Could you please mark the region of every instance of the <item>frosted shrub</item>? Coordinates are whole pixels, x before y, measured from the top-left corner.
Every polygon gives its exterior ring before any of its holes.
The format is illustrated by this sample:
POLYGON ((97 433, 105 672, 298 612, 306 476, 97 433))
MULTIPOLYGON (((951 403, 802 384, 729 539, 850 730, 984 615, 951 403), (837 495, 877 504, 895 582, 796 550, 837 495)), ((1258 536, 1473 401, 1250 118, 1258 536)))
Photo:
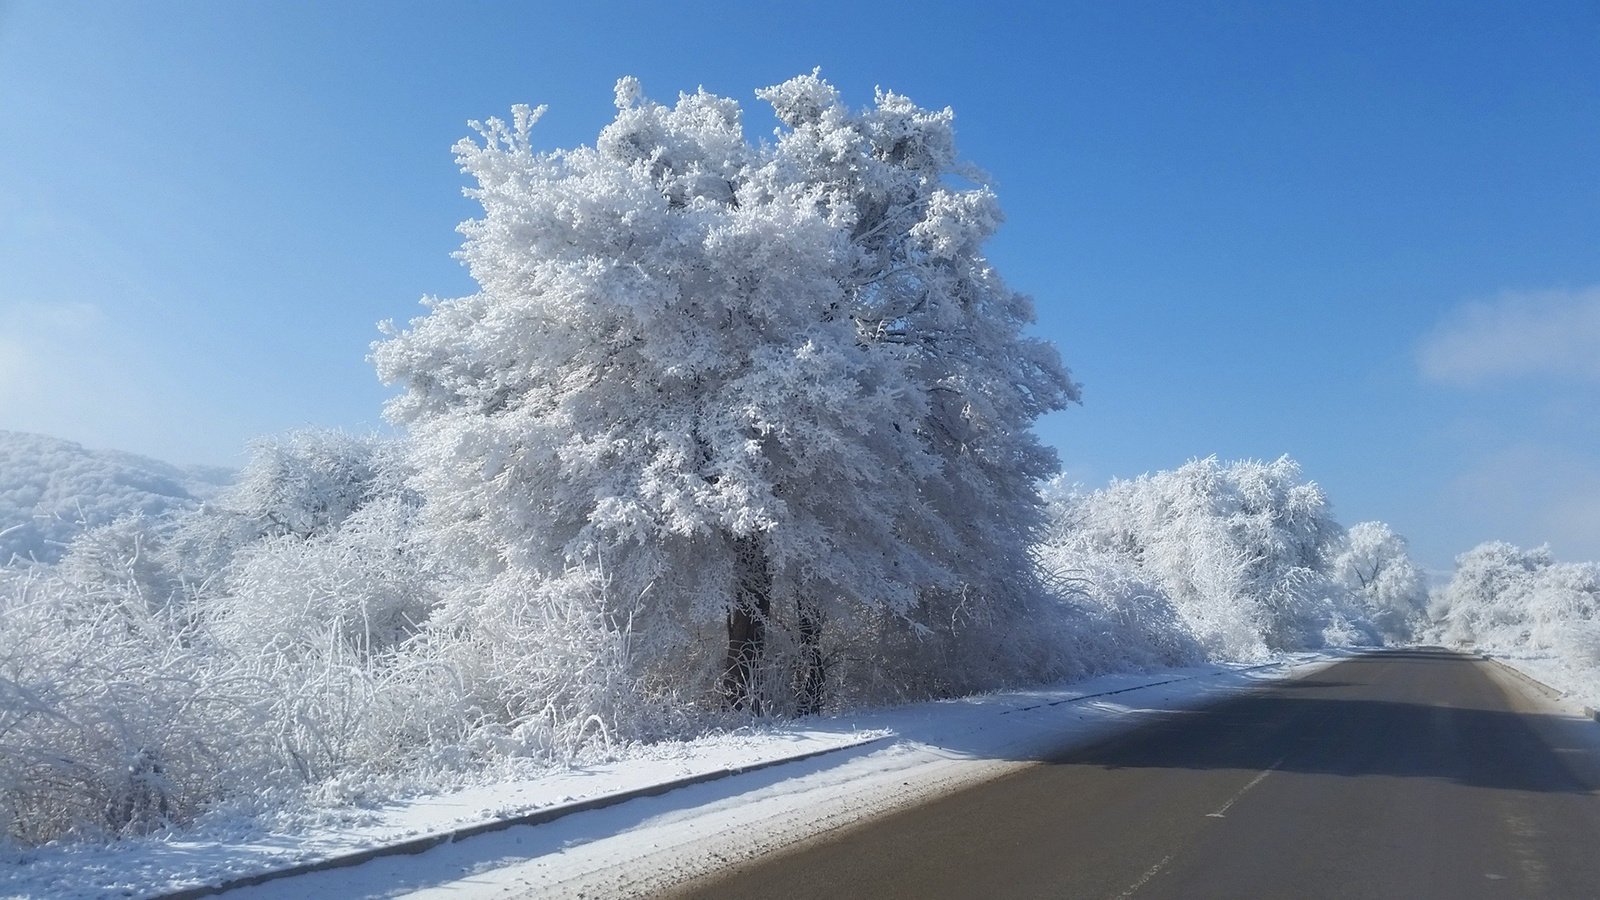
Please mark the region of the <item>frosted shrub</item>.
MULTIPOLYGON (((243 566, 236 564, 236 557, 271 556, 273 549, 251 554, 261 544, 276 541, 280 551, 291 556, 289 537, 307 541, 332 535, 353 518, 358 529, 398 538, 401 524, 406 531, 420 501, 406 484, 409 473, 401 443, 370 436, 354 436, 335 430, 307 429, 257 439, 249 445, 250 458, 236 482, 199 509, 179 517, 168 527, 169 563, 191 596, 216 597, 229 593, 243 566)), ((325 558, 340 551, 325 546, 317 548, 325 558)), ((303 568, 310 562, 290 564, 303 568)))
MULTIPOLYGON (((359 653, 332 629, 322 642, 287 648, 269 648, 249 661, 248 672, 272 689, 268 704, 270 730, 285 767, 301 780, 312 783, 427 767, 463 744, 478 721, 469 707, 471 697, 453 667, 411 646, 380 653, 359 653)), ((458 769, 460 759, 446 765, 458 769)))
POLYGON ((1458 557, 1452 579, 1436 596, 1429 609, 1444 640, 1454 643, 1469 643, 1504 651, 1559 651, 1563 656, 1578 659, 1591 655, 1596 618, 1600 616, 1600 563, 1556 563, 1546 547, 1525 550, 1503 542, 1487 542, 1458 557))
POLYGON ((254 477, 216 503, 171 523, 131 517, 83 531, 54 569, 0 569, 0 821, 9 840, 28 844, 68 834, 116 836, 185 821, 213 803, 290 785, 435 762, 440 750, 461 746, 478 722, 467 710, 465 685, 452 669, 412 646, 437 602, 443 579, 414 527, 416 501, 397 480, 402 468, 387 456, 389 445, 321 433, 257 445, 254 477))
POLYGON ((1063 602, 1085 607, 1083 629, 1098 648, 1085 663, 1099 671, 1127 668, 1150 668, 1198 663, 1204 656, 1202 648, 1164 590, 1152 579, 1119 555, 1076 550, 1062 543, 1048 543, 1040 549, 1039 564, 1063 602), (1102 626, 1095 628, 1097 618, 1102 626))
POLYGON ((498 753, 568 761, 585 750, 606 750, 613 740, 639 740, 683 733, 679 711, 715 688, 714 672, 685 672, 659 666, 660 661, 681 661, 684 655, 658 652, 655 667, 635 643, 640 640, 676 641, 669 636, 636 634, 630 609, 614 607, 605 578, 595 569, 578 568, 545 580, 508 572, 449 601, 433 623, 419 648, 449 667, 463 684, 463 706, 480 730, 475 739, 480 746, 498 753))
POLYGON ((1529 593, 1525 601, 1530 622, 1530 643, 1537 647, 1580 646, 1585 642, 1584 632, 1591 632, 1600 606, 1600 565, 1592 563, 1553 564, 1537 573, 1537 584, 1529 593))
POLYGON ((435 606, 437 577, 429 554, 418 542, 406 504, 389 497, 357 511, 335 532, 304 538, 291 533, 265 539, 239 550, 229 580, 231 592, 208 602, 212 631, 225 643, 243 652, 259 652, 267 644, 287 652, 291 647, 320 647, 332 638, 357 653, 379 653, 397 646, 416 632, 435 606))
POLYGON ((436 558, 415 528, 416 504, 403 491, 390 489, 368 497, 360 507, 319 523, 308 537, 290 529, 233 548, 222 589, 214 588, 197 604, 209 635, 220 651, 243 660, 251 673, 274 688, 270 707, 275 737, 288 765, 301 779, 320 780, 424 758, 442 744, 458 743, 470 730, 459 676, 413 646, 437 604, 444 580, 436 558))
POLYGON ((1441 623, 1446 640, 1456 643, 1471 643, 1480 640, 1505 644, 1521 643, 1527 639, 1525 599, 1534 585, 1536 573, 1553 563, 1546 548, 1526 551, 1504 542, 1486 542, 1457 557, 1451 580, 1431 601, 1430 615, 1441 623))
POLYGON ((182 604, 184 593, 180 578, 171 567, 157 523, 142 516, 130 516, 102 525, 87 528, 76 536, 55 568, 54 573, 74 591, 83 596, 153 614, 171 611, 175 615, 180 614, 176 607, 182 604))
POLYGON ((375 436, 358 436, 327 429, 305 429, 251 441, 250 456, 236 483, 220 496, 217 504, 252 521, 263 535, 294 535, 306 537, 333 531, 347 518, 376 498, 404 494, 404 471, 397 446, 375 436))

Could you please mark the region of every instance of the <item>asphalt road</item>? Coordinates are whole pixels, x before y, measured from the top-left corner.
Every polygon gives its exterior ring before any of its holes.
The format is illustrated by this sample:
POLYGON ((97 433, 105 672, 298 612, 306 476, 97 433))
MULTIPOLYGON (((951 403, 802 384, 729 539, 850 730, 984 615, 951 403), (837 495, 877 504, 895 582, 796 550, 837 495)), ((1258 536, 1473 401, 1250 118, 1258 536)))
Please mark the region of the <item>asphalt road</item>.
POLYGON ((744 865, 678 889, 681 897, 820 898, 1295 898, 1330 897, 1453 898, 1600 898, 1600 774, 1593 722, 1565 715, 1491 664, 1449 652, 1420 650, 1369 655, 1199 711, 1180 713, 1004 777, 744 865))

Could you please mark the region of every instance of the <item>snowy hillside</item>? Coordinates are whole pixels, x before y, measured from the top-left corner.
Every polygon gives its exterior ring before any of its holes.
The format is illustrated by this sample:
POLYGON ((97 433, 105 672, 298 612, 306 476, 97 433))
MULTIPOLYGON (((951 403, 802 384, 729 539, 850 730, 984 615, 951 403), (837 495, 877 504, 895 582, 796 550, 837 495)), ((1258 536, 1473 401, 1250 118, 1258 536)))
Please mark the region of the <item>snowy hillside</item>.
POLYGON ((21 557, 50 562, 60 558, 68 541, 83 528, 135 513, 154 516, 179 508, 192 507, 232 480, 234 472, 219 467, 199 466, 182 467, 124 452, 91 450, 73 442, 42 435, 0 430, 0 565, 21 557))

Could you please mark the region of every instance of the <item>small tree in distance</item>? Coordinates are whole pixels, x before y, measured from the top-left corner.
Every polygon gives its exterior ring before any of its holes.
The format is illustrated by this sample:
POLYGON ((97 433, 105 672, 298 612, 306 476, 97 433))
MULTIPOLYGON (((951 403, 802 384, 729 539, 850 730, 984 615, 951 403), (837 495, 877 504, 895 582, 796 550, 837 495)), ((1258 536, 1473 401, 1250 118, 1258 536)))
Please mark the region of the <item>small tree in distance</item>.
POLYGON ((759 92, 783 124, 769 145, 746 142, 736 101, 697 91, 669 107, 643 99, 633 78, 617 83, 617 115, 592 147, 537 153, 530 132, 543 110, 517 107, 510 123, 492 119, 454 149, 485 215, 463 225, 463 258, 480 290, 467 298, 429 301, 430 312, 374 346, 380 377, 404 387, 387 414, 410 427, 428 516, 444 549, 487 572, 554 578, 575 565, 602 568, 613 613, 642 627, 645 655, 682 651, 718 684, 728 706, 755 709, 787 692, 798 712, 817 709, 830 676, 823 639, 888 619, 916 631, 976 605, 998 615, 1036 590, 1026 549, 1041 519, 1036 481, 1056 469, 1055 457, 1028 429, 1037 417, 1076 400, 1079 392, 1051 346, 1022 334, 1033 318, 1030 300, 1007 287, 981 251, 1002 216, 981 174, 957 163, 949 110, 929 111, 881 90, 871 108, 853 113, 815 72, 759 92), (788 650, 781 666, 772 657, 774 627, 788 650), (703 644, 712 627, 721 633, 716 653, 703 644))
POLYGON ((1342 551, 1332 560, 1335 577, 1357 594, 1365 607, 1369 619, 1386 639, 1400 641, 1411 639, 1424 618, 1428 601, 1428 588, 1425 574, 1410 558, 1406 540, 1383 522, 1360 522, 1348 530, 1342 551))

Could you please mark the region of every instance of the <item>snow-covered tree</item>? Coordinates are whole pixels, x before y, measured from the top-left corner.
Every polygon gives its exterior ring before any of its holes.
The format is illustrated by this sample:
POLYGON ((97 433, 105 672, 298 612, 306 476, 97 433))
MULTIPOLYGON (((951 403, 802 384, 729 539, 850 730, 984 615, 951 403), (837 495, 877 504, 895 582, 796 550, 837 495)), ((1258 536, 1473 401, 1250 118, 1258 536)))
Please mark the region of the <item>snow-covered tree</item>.
POLYGON ((1362 522, 1348 528, 1344 545, 1332 562, 1334 577, 1359 598, 1366 611, 1368 620, 1388 639, 1402 641, 1410 639, 1425 612, 1429 597, 1426 576, 1410 557, 1405 538, 1381 522, 1362 522))
POLYGON ((455 149, 484 215, 463 225, 463 258, 480 290, 467 298, 429 301, 431 312, 374 346, 380 376, 405 388, 387 414, 411 428, 428 517, 448 553, 477 560, 485 572, 557 576, 574 565, 603 568, 615 615, 648 621, 653 654, 676 642, 737 708, 778 696, 772 647, 786 645, 800 709, 815 708, 825 678, 823 638, 884 619, 918 629, 978 603, 995 612, 1035 590, 1025 552, 1041 516, 1034 482, 1057 464, 1028 428, 1037 417, 1078 397, 1052 346, 1023 335, 1033 316, 1030 301, 1007 286, 982 252, 1002 216, 983 175, 957 161, 950 110, 928 111, 888 91, 862 112, 847 108, 833 87, 813 73, 759 92, 783 123, 769 144, 746 141, 737 102, 700 91, 667 106, 644 99, 632 78, 617 83, 617 115, 593 146, 539 153, 530 132, 543 111, 517 107, 509 123, 492 118, 455 149))
POLYGON ((1342 641, 1351 626, 1346 594, 1328 573, 1343 536, 1325 493, 1314 483, 1303 480, 1299 465, 1286 456, 1272 462, 1244 461, 1221 463, 1215 457, 1191 461, 1177 469, 1114 482, 1101 490, 1085 493, 1058 491, 1052 503, 1054 520, 1044 556, 1058 569, 1072 570, 1076 558, 1090 559, 1100 568, 1117 558, 1162 588, 1196 639, 1211 655, 1247 659, 1272 650, 1318 645, 1329 628, 1342 641))
POLYGON ((1502 541, 1485 542, 1458 557, 1451 581, 1437 593, 1429 611, 1438 624, 1443 640, 1452 643, 1468 643, 1505 650, 1553 651, 1585 665, 1600 665, 1600 563, 1558 563, 1547 546, 1526 550, 1502 541))

